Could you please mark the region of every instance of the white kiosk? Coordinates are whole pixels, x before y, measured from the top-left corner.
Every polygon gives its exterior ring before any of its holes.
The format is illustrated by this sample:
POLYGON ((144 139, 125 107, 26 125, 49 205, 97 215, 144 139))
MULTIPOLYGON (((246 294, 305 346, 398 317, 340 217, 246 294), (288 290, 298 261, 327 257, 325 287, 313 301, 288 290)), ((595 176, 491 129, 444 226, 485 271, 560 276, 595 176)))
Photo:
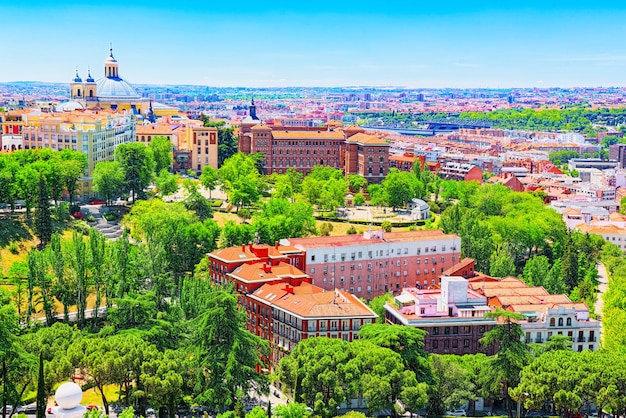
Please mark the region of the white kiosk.
POLYGON ((51 410, 55 417, 60 418, 75 418, 82 417, 86 411, 86 407, 80 404, 83 395, 81 387, 73 382, 66 382, 58 387, 55 393, 55 399, 58 406, 52 407, 51 410))

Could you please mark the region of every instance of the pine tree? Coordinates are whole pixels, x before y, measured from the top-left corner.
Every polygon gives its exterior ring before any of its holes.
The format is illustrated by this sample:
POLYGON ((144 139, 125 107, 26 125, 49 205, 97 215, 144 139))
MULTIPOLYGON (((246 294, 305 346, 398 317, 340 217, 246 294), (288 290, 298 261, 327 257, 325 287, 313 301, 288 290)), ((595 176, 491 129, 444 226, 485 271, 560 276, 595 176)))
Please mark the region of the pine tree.
POLYGON ((44 373, 43 358, 43 354, 40 353, 39 358, 39 369, 37 385, 36 406, 36 418, 46 418, 46 401, 45 390, 44 373))
POLYGON ((571 233, 568 233, 564 243, 563 255, 561 259, 562 267, 562 275, 566 286, 569 292, 570 291, 577 286, 579 280, 578 269, 578 255, 577 246, 572 237, 571 233))
POLYGON ((51 213, 49 207, 49 198, 48 189, 42 174, 40 173, 38 183, 38 198, 35 210, 35 233, 39 239, 42 246, 43 246, 50 242, 52 231, 51 213))

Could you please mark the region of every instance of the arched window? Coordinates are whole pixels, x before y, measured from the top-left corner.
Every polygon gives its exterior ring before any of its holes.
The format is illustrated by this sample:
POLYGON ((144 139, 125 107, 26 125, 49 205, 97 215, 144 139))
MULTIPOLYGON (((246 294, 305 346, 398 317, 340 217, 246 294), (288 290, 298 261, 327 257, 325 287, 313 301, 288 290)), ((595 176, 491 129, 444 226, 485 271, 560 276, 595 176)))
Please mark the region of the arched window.
POLYGON ((89 97, 93 97, 93 90, 90 90, 89 93, 89 97))
POLYGON ((567 318, 566 322, 567 326, 571 326, 572 325, 572 321, 571 318, 567 318))
POLYGON ((563 318, 559 318, 558 323, 559 326, 563 326, 563 318))
POLYGON ((550 326, 553 327, 555 326, 555 318, 551 318, 550 321, 550 326))
POLYGON ((79 89, 77 89, 77 96, 79 96, 80 98, 81 94, 81 90, 79 89))

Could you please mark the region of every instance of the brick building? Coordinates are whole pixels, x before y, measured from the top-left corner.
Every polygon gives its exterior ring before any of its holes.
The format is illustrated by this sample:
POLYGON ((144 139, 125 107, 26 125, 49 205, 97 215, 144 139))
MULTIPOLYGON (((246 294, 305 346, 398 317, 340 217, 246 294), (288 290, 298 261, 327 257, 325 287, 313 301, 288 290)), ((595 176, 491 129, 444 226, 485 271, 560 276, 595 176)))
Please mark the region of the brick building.
POLYGON ((439 284, 438 277, 444 270, 459 262, 461 241, 456 234, 447 235, 438 230, 384 233, 379 231, 367 231, 361 235, 354 235, 287 239, 280 242, 304 251, 305 264, 301 266, 312 279, 313 284, 328 290, 339 288, 368 300, 388 292, 400 292, 401 288, 410 287, 425 288, 439 284))
POLYGON ((362 302, 356 297, 342 290, 329 291, 311 284, 311 278, 296 266, 304 263, 304 252, 291 246, 276 246, 258 245, 247 245, 219 250, 209 254, 211 279, 216 283, 232 283, 237 294, 239 303, 245 309, 248 320, 247 329, 254 334, 270 342, 272 353, 270 361, 275 364, 301 340, 315 336, 324 336, 352 341, 360 329, 362 325, 373 322, 377 316, 362 302))
POLYGON ((308 126, 285 126, 279 125, 271 126, 262 123, 256 115, 256 107, 253 101, 249 111, 249 115, 240 122, 238 133, 238 145, 239 151, 247 154, 259 152, 265 155, 264 168, 265 174, 277 173, 282 174, 292 167, 306 176, 314 166, 327 166, 343 170, 346 175, 359 174, 365 177, 371 183, 378 183, 386 176, 389 166, 389 143, 377 137, 365 134, 363 129, 355 126, 344 127, 330 122, 323 126, 312 128, 308 126))
POLYGON ((479 341, 485 333, 497 325, 496 319, 484 317, 491 310, 487 303, 487 298, 468 287, 468 281, 461 277, 441 276, 441 289, 423 289, 409 288, 403 289, 402 293, 394 297, 394 301, 385 305, 385 319, 387 323, 409 326, 421 329, 427 332, 424 341, 424 349, 430 353, 445 354, 472 354, 479 353, 494 354, 496 347, 483 347, 479 341))

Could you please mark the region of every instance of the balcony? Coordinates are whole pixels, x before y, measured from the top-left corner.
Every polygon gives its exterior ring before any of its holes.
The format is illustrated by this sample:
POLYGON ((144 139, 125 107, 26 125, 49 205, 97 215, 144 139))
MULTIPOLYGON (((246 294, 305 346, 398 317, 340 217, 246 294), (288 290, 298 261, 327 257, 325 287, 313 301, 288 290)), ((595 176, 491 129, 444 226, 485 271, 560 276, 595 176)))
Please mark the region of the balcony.
POLYGON ((537 343, 542 343, 545 341, 541 338, 536 338, 535 341, 537 343))

